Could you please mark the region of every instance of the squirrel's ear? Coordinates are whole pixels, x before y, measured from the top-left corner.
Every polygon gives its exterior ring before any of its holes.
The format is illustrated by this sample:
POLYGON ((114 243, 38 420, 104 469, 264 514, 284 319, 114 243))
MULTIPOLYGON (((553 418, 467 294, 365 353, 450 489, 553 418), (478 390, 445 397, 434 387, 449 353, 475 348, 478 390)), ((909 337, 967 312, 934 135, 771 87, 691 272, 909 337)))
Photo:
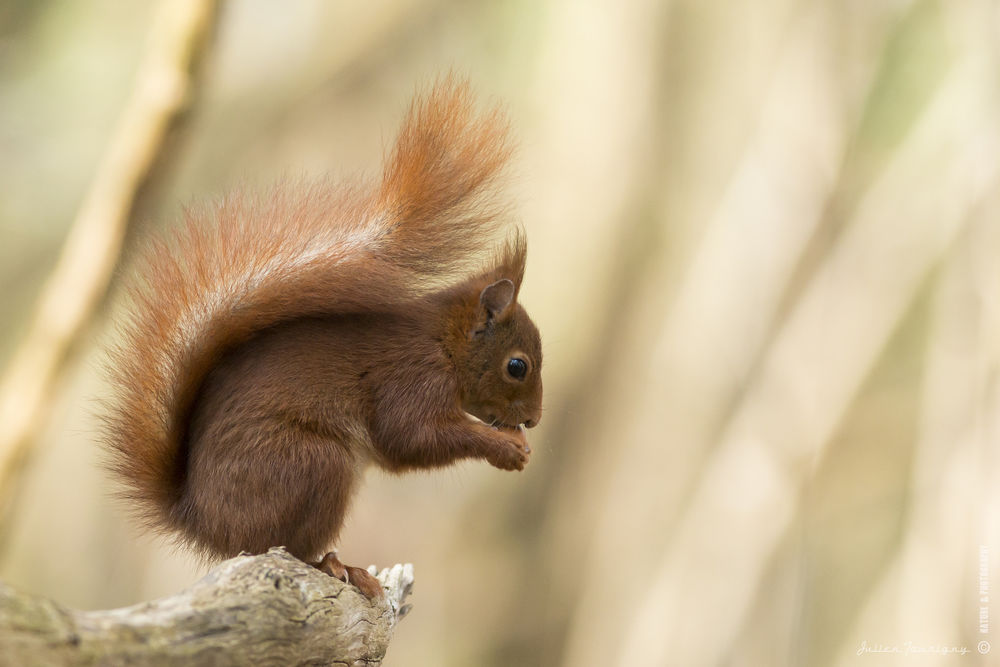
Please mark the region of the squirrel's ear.
POLYGON ((489 320, 498 318, 511 304, 514 298, 515 290, 515 284, 510 280, 505 278, 497 281, 489 285, 483 289, 480 295, 480 303, 485 311, 486 319, 489 320))

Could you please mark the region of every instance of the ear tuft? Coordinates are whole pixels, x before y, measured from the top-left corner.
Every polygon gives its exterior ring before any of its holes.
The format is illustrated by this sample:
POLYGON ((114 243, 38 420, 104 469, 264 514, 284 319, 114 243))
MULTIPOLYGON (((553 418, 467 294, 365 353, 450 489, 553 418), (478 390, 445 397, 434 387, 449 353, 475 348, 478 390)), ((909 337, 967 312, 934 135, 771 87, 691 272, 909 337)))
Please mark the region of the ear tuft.
POLYGON ((486 311, 488 319, 496 319, 510 306, 513 301, 515 292, 515 285, 511 280, 504 278, 493 283, 484 288, 480 295, 480 303, 486 311))

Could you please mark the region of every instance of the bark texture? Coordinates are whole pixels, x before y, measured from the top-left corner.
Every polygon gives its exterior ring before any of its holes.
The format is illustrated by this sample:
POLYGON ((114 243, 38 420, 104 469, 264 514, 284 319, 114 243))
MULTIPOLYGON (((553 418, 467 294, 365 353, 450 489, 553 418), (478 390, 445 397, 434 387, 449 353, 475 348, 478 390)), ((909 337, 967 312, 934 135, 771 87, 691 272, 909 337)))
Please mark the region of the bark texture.
POLYGON ((382 601, 370 602, 356 589, 296 559, 280 547, 258 556, 239 556, 223 562, 188 589, 173 596, 120 609, 95 611, 68 610, 47 599, 19 593, 0 583, 0 666, 45 665, 366 665, 380 665, 397 622, 410 608, 403 604, 413 584, 412 565, 396 565, 377 574, 386 594, 382 601))

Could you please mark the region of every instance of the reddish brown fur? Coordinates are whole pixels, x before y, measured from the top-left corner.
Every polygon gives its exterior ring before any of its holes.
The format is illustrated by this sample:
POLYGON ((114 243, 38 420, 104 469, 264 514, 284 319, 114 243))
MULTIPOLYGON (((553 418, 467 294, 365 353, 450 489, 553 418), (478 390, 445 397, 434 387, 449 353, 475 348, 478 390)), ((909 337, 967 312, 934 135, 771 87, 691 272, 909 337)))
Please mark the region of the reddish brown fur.
POLYGON ((493 187, 510 154, 504 117, 497 111, 476 115, 468 86, 448 78, 414 101, 378 185, 356 187, 284 184, 260 195, 229 196, 216 206, 193 210, 171 242, 156 242, 139 265, 144 282, 132 290, 135 305, 113 362, 118 397, 106 421, 112 468, 123 480, 134 509, 150 526, 175 533, 208 556, 224 556, 281 545, 302 558, 316 558, 334 542, 362 470, 370 461, 392 471, 443 465, 464 457, 479 457, 503 469, 522 469, 529 451, 518 423, 533 426, 541 416, 541 351, 537 330, 516 300, 524 270, 526 246, 519 231, 498 251, 492 250, 504 213, 493 187), (514 353, 528 363, 528 376, 518 381, 505 370, 514 353), (470 420, 468 412, 498 427, 470 420))

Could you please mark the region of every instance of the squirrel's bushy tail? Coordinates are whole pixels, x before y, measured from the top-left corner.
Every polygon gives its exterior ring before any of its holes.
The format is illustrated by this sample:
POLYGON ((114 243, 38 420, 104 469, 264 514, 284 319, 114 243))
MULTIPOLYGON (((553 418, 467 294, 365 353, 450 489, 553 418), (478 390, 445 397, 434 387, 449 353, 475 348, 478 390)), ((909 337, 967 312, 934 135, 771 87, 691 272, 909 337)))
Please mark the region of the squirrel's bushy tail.
POLYGON ((164 529, 177 527, 175 516, 186 476, 186 431, 193 404, 205 376, 226 351, 248 340, 257 331, 291 319, 326 314, 351 313, 385 309, 418 296, 432 286, 461 279, 490 253, 505 213, 494 186, 510 155, 505 116, 498 109, 477 113, 469 86, 449 75, 414 100, 379 182, 373 185, 286 184, 257 195, 231 195, 217 204, 188 211, 186 223, 173 237, 152 244, 137 263, 130 315, 111 354, 111 373, 116 395, 106 410, 105 438, 110 454, 109 467, 122 479, 129 504, 149 525, 164 529))
POLYGON ((489 240, 496 231, 506 212, 505 203, 497 198, 494 186, 511 155, 507 119, 499 107, 478 115, 470 88, 448 77, 438 82, 427 94, 415 97, 391 154, 387 158, 379 190, 377 207, 388 214, 389 228, 394 236, 393 251, 395 264, 418 272, 432 274, 460 269, 489 249, 489 240))

